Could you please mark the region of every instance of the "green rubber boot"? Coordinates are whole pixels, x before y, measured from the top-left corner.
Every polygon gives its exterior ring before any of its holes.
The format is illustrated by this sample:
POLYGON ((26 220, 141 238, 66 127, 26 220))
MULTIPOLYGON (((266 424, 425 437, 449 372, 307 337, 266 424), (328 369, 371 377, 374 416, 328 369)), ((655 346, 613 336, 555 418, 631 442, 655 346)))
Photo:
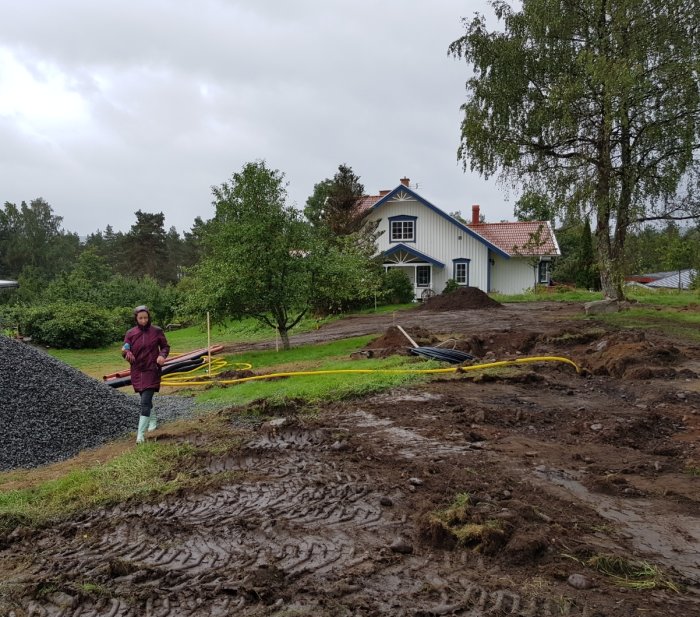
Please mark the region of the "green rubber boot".
POLYGON ((150 432, 156 430, 157 426, 157 422, 155 410, 152 409, 150 414, 148 426, 147 431, 150 432))
POLYGON ((144 434, 149 423, 149 416, 139 416, 139 421, 136 440, 136 444, 144 443, 145 439, 144 434))

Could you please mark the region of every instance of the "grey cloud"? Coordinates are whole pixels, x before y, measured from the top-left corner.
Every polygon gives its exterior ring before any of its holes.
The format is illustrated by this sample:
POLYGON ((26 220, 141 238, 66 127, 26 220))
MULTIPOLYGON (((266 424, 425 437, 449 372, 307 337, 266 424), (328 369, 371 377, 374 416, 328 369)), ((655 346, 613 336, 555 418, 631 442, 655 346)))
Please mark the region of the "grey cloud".
POLYGON ((469 16, 484 0, 462 7, 450 0, 418 1, 225 1, 120 1, 57 0, 52 2, 0 0, 0 42, 38 78, 57 70, 86 105, 86 115, 79 125, 47 128, 40 135, 25 131, 12 117, 0 117, 0 136, 7 136, 16 156, 3 152, 0 172, 1 200, 31 199, 41 194, 63 218, 66 227, 84 234, 109 225, 126 230, 137 209, 166 212, 166 225, 188 230, 195 216, 212 216, 210 187, 226 180, 247 161, 263 158, 287 175, 290 200, 301 207, 317 182, 334 174, 339 163, 348 163, 359 174, 368 192, 395 186, 404 174, 421 183, 419 192, 445 210, 466 209, 479 199, 491 221, 511 217, 512 210, 495 184, 463 172, 456 159, 467 66, 447 57, 447 45, 462 33, 460 18, 469 16))

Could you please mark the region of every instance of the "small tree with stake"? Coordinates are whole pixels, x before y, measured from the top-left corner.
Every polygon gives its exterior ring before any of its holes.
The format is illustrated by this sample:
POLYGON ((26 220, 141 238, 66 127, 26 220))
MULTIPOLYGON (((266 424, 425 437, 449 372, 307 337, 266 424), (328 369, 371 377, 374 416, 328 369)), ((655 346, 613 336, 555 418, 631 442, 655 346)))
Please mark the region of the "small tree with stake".
POLYGON ((284 348, 289 348, 289 332, 307 313, 316 271, 311 256, 311 232, 296 209, 285 204, 286 192, 283 173, 269 169, 263 160, 247 164, 227 182, 212 188, 216 212, 214 218, 206 224, 202 236, 204 257, 192 271, 187 284, 187 309, 191 312, 211 311, 216 317, 252 317, 278 331, 284 348))

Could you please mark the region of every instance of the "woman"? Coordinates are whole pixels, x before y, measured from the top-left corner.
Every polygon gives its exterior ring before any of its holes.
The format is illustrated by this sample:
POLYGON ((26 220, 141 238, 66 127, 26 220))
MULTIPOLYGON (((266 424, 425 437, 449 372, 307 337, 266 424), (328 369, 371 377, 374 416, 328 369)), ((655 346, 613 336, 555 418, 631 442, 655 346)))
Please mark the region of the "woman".
POLYGON ((152 401, 154 393, 159 391, 161 378, 161 368, 167 358, 170 348, 161 328, 151 324, 150 312, 147 306, 142 305, 134 308, 134 317, 137 325, 126 332, 122 349, 122 355, 131 365, 131 381, 135 392, 140 394, 140 401, 141 407, 136 442, 143 443, 146 429, 150 432, 156 429, 156 414, 152 411, 153 405, 152 401))

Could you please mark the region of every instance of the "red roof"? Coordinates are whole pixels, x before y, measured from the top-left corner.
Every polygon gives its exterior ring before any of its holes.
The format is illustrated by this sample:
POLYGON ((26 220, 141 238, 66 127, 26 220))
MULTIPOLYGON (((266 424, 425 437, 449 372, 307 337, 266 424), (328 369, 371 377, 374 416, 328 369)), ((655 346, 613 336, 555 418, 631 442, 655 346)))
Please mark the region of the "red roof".
POLYGON ((505 252, 512 256, 557 255, 561 254, 552 229, 550 223, 546 221, 528 221, 526 222, 510 222, 470 224, 468 227, 505 252), (538 240, 537 236, 538 232, 540 236, 538 240))
POLYGON ((364 195, 358 202, 356 207, 359 214, 369 210, 381 197, 379 195, 373 196, 364 195))

